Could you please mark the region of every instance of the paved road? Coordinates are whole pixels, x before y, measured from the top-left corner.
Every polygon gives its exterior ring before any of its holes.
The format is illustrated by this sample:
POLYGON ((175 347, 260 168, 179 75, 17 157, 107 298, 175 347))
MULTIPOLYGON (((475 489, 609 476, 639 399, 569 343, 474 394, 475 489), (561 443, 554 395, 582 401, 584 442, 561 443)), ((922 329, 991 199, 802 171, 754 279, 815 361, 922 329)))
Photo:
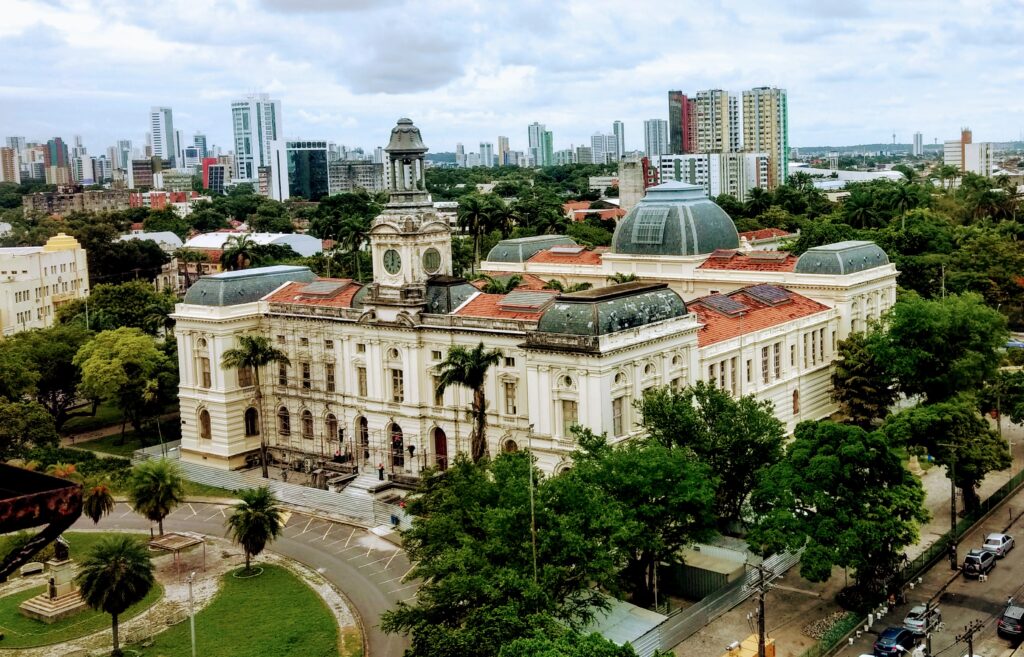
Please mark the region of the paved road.
MULTIPOLYGON (((384 634, 379 627, 380 615, 401 600, 411 600, 416 590, 416 584, 400 581, 410 567, 404 551, 387 541, 364 529, 299 513, 291 513, 282 536, 268 549, 314 568, 346 594, 362 621, 368 644, 368 657, 398 657, 408 645, 406 637, 384 634)), ((188 503, 175 510, 164 522, 165 531, 189 531, 217 537, 226 537, 225 519, 229 506, 209 503, 188 503)), ((99 523, 98 529, 148 530, 152 525, 149 521, 137 515, 124 503, 118 503, 113 512, 99 523)), ((95 529, 92 521, 83 517, 72 529, 95 529)))
POLYGON ((839 654, 843 656, 870 654, 877 634, 892 625, 900 625, 911 605, 922 603, 938 594, 943 623, 932 636, 932 654, 947 657, 961 657, 967 654, 966 643, 956 644, 956 635, 961 634, 968 623, 977 620, 985 622, 983 629, 975 638, 974 653, 980 657, 1001 657, 1010 653, 1015 644, 996 635, 996 622, 1004 609, 1007 598, 1011 596, 1024 602, 1024 520, 1019 518, 1024 506, 1024 492, 1020 492, 1004 504, 976 530, 961 541, 958 552, 961 564, 968 549, 981 546, 986 533, 1005 531, 1013 520, 1008 532, 1017 538, 1017 547, 1003 559, 998 561, 987 581, 969 580, 952 572, 948 560, 942 560, 925 575, 921 584, 908 593, 908 602, 875 623, 871 631, 850 647, 844 648, 839 654))

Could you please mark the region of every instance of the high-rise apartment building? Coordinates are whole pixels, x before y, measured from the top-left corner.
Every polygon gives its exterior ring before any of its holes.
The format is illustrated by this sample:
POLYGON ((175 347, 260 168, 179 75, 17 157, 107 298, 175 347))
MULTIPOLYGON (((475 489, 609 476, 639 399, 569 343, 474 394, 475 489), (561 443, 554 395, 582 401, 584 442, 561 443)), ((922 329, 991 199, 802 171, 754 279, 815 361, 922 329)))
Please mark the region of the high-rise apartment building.
POLYGON ((168 161, 174 166, 177 147, 176 135, 173 124, 172 110, 168 107, 152 107, 150 111, 150 132, 152 139, 152 155, 168 161))
POLYGON ((972 131, 967 127, 961 129, 961 137, 957 140, 948 140, 944 142, 944 164, 948 166, 956 166, 960 172, 967 171, 966 164, 966 154, 967 146, 972 144, 972 131))
POLYGON ((510 152, 509 139, 507 136, 498 136, 497 145, 497 165, 502 166, 513 164, 508 161, 508 153, 510 152))
POLYGON ((118 140, 114 148, 115 152, 113 167, 126 171, 130 169, 130 165, 133 155, 132 140, 118 140))
POLYGON ((916 157, 920 157, 924 155, 923 142, 923 136, 921 132, 915 132, 913 136, 912 155, 916 157))
POLYGON ((591 154, 592 158, 591 163, 596 164, 604 164, 615 161, 616 141, 616 136, 613 134, 603 134, 598 132, 591 136, 591 154))
POLYGON ((756 187, 767 188, 769 175, 769 155, 765 153, 707 153, 676 155, 672 154, 656 158, 661 182, 678 181, 702 186, 710 198, 723 194, 729 194, 741 201, 745 201, 751 189, 756 187))
POLYGON ((697 92, 694 103, 696 132, 694 139, 695 153, 713 153, 736 152, 740 150, 740 123, 739 104, 736 96, 724 90, 717 89, 697 92))
POLYGON ((208 157, 209 153, 207 149, 207 139, 204 133, 196 132, 193 138, 193 145, 196 147, 200 161, 204 158, 208 157))
POLYGON ((552 131, 547 130, 545 125, 535 122, 528 127, 528 157, 531 166, 550 166, 554 164, 553 134, 552 131))
POLYGON ((259 167, 271 166, 271 143, 282 139, 283 134, 281 114, 281 102, 270 98, 268 94, 250 94, 244 98, 231 102, 235 150, 235 175, 238 180, 257 181, 259 167))
POLYGON ((663 119, 650 119, 644 121, 645 145, 645 152, 648 157, 654 157, 670 153, 669 122, 663 119))
POLYGON ((679 154, 696 152, 696 121, 695 100, 678 90, 668 91, 669 113, 668 125, 669 137, 669 152, 679 154))
POLYGON ((488 167, 494 167, 494 144, 486 142, 481 142, 479 146, 480 162, 481 166, 488 167))
POLYGON ((624 125, 622 121, 617 120, 613 122, 613 134, 615 138, 615 145, 614 162, 622 159, 625 154, 624 131, 624 125))
POLYGON ((455 162, 457 167, 461 168, 466 166, 466 155, 464 145, 461 143, 457 143, 455 149, 455 162))
POLYGON ((13 147, 2 147, 0 150, 0 182, 21 183, 20 167, 18 153, 13 147))
POLYGON ((743 147, 746 152, 769 153, 769 166, 768 189, 772 190, 786 182, 788 171, 789 150, 788 133, 788 107, 786 90, 772 87, 759 87, 742 92, 743 112, 743 147))

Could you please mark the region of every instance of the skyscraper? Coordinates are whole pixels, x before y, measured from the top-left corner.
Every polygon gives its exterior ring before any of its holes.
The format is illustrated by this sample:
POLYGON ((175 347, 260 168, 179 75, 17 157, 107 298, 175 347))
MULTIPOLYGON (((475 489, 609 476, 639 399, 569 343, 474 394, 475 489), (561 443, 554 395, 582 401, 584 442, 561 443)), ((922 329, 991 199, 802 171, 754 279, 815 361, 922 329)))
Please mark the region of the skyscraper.
POLYGON ((597 132, 591 138, 591 149, 592 163, 597 164, 604 164, 617 161, 615 159, 616 143, 617 139, 615 135, 611 134, 604 134, 597 132))
POLYGON ((645 151, 648 157, 654 157, 669 153, 669 122, 663 119, 652 119, 644 121, 645 145, 645 151))
POLYGON ((541 166, 552 166, 554 163, 553 132, 549 130, 543 130, 541 136, 541 151, 542 159, 541 166))
POLYGON ((232 102, 232 111, 235 152, 236 177, 241 180, 254 181, 258 179, 258 168, 271 165, 271 142, 282 139, 283 131, 281 123, 281 104, 279 100, 274 100, 265 94, 251 94, 243 98, 232 102))
POLYGON ((736 96, 720 89, 697 92, 694 104, 691 109, 695 109, 696 135, 694 139, 696 153, 706 153, 736 152, 740 150, 739 107, 736 96))
POLYGON ((914 132, 913 138, 912 155, 918 157, 923 156, 923 136, 921 132, 914 132))
POLYGON ((276 200, 283 201, 293 197, 300 197, 308 201, 317 201, 329 194, 330 186, 328 143, 320 140, 306 141, 289 141, 279 140, 271 144, 270 173, 270 196, 276 200))
POLYGON ((695 100, 682 93, 680 90, 668 91, 669 109, 668 129, 669 133, 669 152, 675 154, 692 153, 696 151, 695 139, 696 135, 696 123, 695 100))
POLYGON ((193 138, 193 144, 198 150, 200 160, 208 156, 207 141, 205 134, 197 132, 193 138))
POLYGON ((615 138, 615 150, 613 158, 616 162, 621 159, 625 153, 624 134, 624 125, 622 121, 617 120, 613 122, 613 134, 615 138))
POLYGON ((461 168, 466 166, 466 157, 464 145, 461 143, 456 143, 455 156, 456 166, 461 168))
POLYGON ((770 87, 759 87, 743 92, 743 145, 746 152, 769 153, 769 165, 768 189, 772 190, 786 182, 789 156, 787 90, 770 87))
POLYGON ((176 151, 176 140, 171 107, 152 107, 150 113, 150 124, 152 140, 152 155, 171 162, 174 167, 176 151))
POLYGON ((509 144, 509 140, 507 136, 498 136, 497 147, 497 165, 502 166, 512 164, 512 163, 508 161, 508 154, 510 150, 509 144))
POLYGON ((115 148, 115 155, 113 165, 116 168, 125 171, 129 170, 133 155, 132 140, 117 140, 115 148))
POLYGON ((493 143, 481 142, 479 147, 480 161, 481 166, 488 167, 494 167, 494 148, 493 143))
POLYGON ((15 148, 9 147, 0 148, 0 182, 7 182, 20 183, 21 181, 18 153, 15 148))
POLYGON ((545 130, 545 126, 536 122, 528 126, 528 157, 531 166, 542 166, 546 163, 543 160, 543 152, 542 143, 545 130))

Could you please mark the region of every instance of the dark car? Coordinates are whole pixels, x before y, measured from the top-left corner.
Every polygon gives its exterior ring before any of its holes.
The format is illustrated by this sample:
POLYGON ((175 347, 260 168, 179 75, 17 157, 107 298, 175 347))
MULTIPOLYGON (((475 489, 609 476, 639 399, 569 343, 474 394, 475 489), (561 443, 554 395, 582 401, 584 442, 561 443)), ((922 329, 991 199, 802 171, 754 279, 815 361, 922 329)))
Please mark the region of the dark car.
POLYGON ((962 570, 965 577, 978 577, 982 574, 987 574, 996 566, 996 557, 995 553, 988 550, 980 549, 971 549, 965 557, 962 570))
POLYGON ((880 634, 873 647, 873 655, 876 657, 903 657, 911 652, 915 645, 915 640, 914 633, 906 628, 898 627, 889 627, 880 634))
POLYGON ((1024 607, 1013 604, 1008 604, 999 620, 997 624, 997 633, 1001 636, 1016 639, 1020 639, 1024 633, 1024 607))

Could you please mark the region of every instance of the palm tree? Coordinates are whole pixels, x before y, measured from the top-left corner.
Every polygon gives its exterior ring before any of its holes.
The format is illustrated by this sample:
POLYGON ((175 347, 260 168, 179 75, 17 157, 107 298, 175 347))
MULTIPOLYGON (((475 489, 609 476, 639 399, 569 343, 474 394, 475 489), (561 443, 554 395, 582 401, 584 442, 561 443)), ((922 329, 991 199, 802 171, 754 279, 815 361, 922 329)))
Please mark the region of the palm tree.
POLYGON ((128 496, 133 509, 150 520, 158 522, 160 535, 163 535, 163 519, 185 499, 184 480, 179 467, 176 462, 161 458, 145 461, 132 468, 128 484, 128 496))
POLYGON ((627 282, 637 281, 638 279, 637 275, 632 273, 626 273, 616 272, 615 274, 608 276, 606 280, 615 284, 619 284, 627 282))
POLYGON ((361 269, 359 256, 368 236, 371 227, 369 218, 361 215, 348 215, 342 221, 338 228, 337 238, 343 247, 350 253, 353 260, 357 280, 361 280, 361 269))
POLYGON ((482 288, 482 292, 489 294, 508 294, 517 288, 522 283, 522 275, 515 274, 506 279, 492 277, 488 275, 483 275, 482 280, 486 282, 482 288))
POLYGON ((260 369, 271 363, 282 363, 289 366, 290 361, 284 352, 272 346, 270 342, 265 336, 251 335, 239 335, 238 342, 239 346, 225 351, 221 360, 221 366, 226 369, 251 369, 255 386, 255 396, 260 418, 260 443, 262 474, 264 478, 268 478, 267 451, 266 433, 264 425, 264 416, 263 399, 260 381, 260 369))
POLYGON ((109 487, 106 482, 94 482, 86 488, 83 494, 83 513, 97 524, 102 517, 112 512, 114 508, 115 503, 109 487))
POLYGON ((747 212, 750 216, 755 217, 766 211, 771 207, 773 198, 771 192, 759 187, 755 187, 748 192, 748 197, 746 202, 747 212))
POLYGON ((573 284, 564 284, 555 279, 551 279, 543 287, 543 289, 556 290, 562 293, 572 293, 587 290, 592 288, 592 284, 588 282, 584 282, 573 284))
POLYGON ((112 655, 118 656, 122 654, 119 644, 118 617, 130 607, 144 599, 155 582, 153 565, 147 550, 137 538, 125 535, 117 535, 100 540, 82 563, 74 582, 79 586, 83 601, 92 609, 110 614, 112 621, 113 647, 112 655))
POLYGON ((845 217, 851 225, 859 225, 860 228, 864 229, 874 222, 874 211, 873 200, 870 195, 859 190, 855 190, 851 195, 844 200, 842 210, 845 217))
POLYGON ((492 200, 489 206, 487 224, 490 229, 497 229, 501 231, 503 238, 507 238, 518 221, 518 214, 512 206, 499 197, 495 196, 492 200))
POLYGON ((192 282, 190 269, 190 265, 195 265, 197 277, 201 275, 201 263, 207 262, 207 257, 204 253, 192 249, 180 248, 175 251, 175 256, 180 263, 184 265, 185 290, 191 287, 192 282))
POLYGON ((226 270, 239 270, 247 268, 258 263, 260 258, 259 247, 248 234, 236 234, 229 236, 224 245, 220 259, 222 268, 226 270))
POLYGON ((250 559, 261 553, 267 544, 281 534, 283 527, 282 509, 268 487, 264 486, 259 488, 242 490, 239 494, 241 501, 233 507, 233 512, 228 518, 229 531, 234 542, 243 547, 245 554, 245 569, 247 573, 250 569, 250 559))
POLYGON ((79 483, 83 483, 83 476, 78 472, 75 464, 71 463, 56 462, 48 466, 45 471, 47 474, 79 483))
POLYGON ((489 214, 491 210, 490 205, 482 196, 474 193, 461 197, 458 202, 457 219, 459 228, 472 237, 474 248, 474 259, 471 270, 475 275, 475 267, 480 259, 480 243, 482 235, 487 232, 490 219, 489 214))
POLYGON ((471 433, 471 456, 475 464, 487 455, 486 430, 486 400, 484 390, 487 370, 498 363, 502 354, 498 349, 487 350, 482 342, 478 346, 470 350, 460 346, 456 346, 450 349, 446 358, 438 367, 438 379, 437 394, 441 395, 449 386, 458 385, 470 389, 473 393, 471 413, 474 423, 474 427, 471 433))

